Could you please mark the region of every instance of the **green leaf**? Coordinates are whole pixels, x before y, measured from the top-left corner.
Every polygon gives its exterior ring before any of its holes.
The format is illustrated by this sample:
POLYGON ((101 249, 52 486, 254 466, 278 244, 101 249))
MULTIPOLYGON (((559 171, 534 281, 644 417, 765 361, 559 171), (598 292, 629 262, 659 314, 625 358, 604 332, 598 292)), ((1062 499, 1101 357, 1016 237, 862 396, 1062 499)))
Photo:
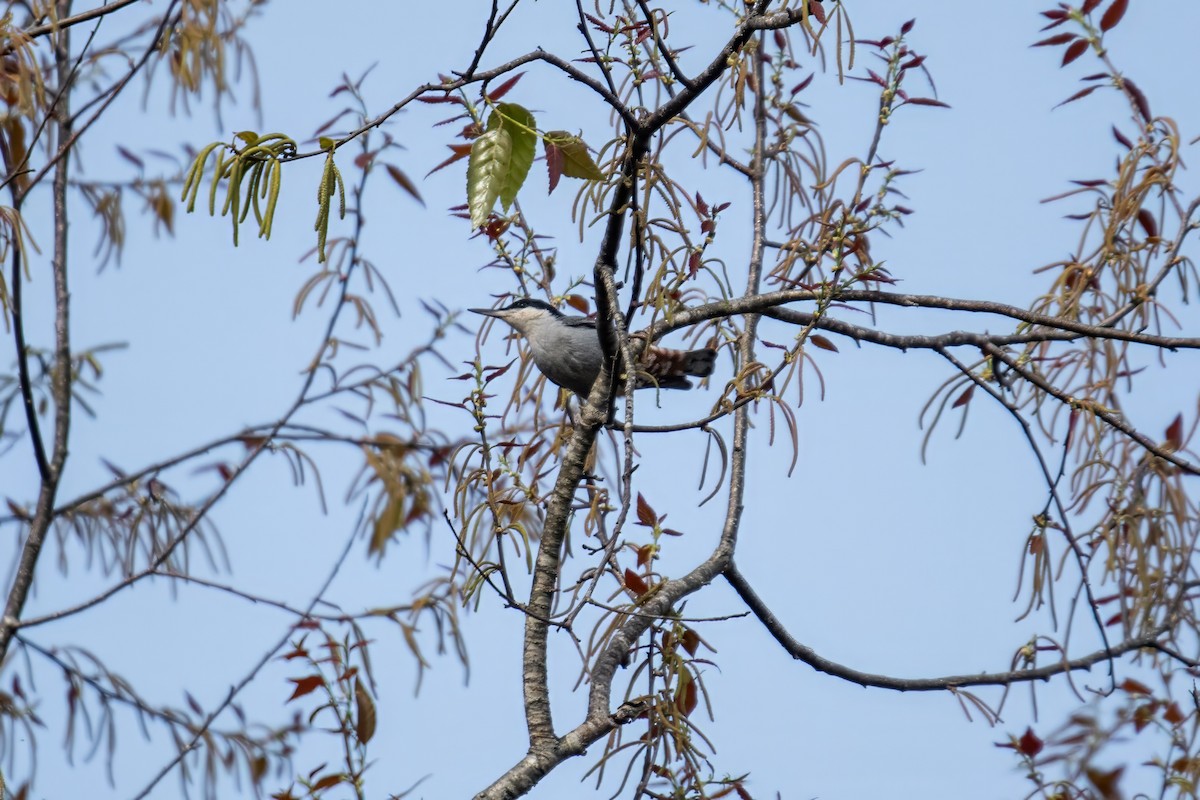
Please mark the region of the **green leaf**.
POLYGON ((334 146, 334 141, 331 137, 321 136, 318 140, 318 145, 321 150, 328 151, 332 150, 334 146))
POLYGON ((586 180, 602 180, 604 176, 589 154, 586 143, 579 137, 564 131, 552 131, 545 135, 547 147, 552 145, 560 151, 563 175, 586 180))
POLYGON ((488 131, 474 141, 471 148, 467 172, 467 196, 472 228, 480 228, 486 223, 510 171, 513 145, 512 137, 504 127, 497 127, 488 131))
POLYGON ((489 131, 495 128, 501 128, 509 133, 512 143, 512 148, 510 164, 501 184, 499 198, 505 211, 510 207, 526 178, 533 163, 537 140, 536 124, 533 115, 522 106, 510 103, 501 103, 496 105, 488 121, 489 131))

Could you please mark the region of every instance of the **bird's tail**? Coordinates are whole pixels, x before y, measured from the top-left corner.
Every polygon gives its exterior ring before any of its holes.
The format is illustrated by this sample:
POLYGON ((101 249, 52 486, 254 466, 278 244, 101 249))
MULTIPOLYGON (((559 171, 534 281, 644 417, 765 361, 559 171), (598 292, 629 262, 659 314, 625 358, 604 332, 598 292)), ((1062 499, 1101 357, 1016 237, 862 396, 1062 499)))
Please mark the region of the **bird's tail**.
POLYGON ((686 389, 692 386, 686 376, 706 377, 712 374, 715 365, 716 351, 710 348, 705 348, 688 351, 651 346, 644 353, 639 376, 639 387, 649 387, 686 389))

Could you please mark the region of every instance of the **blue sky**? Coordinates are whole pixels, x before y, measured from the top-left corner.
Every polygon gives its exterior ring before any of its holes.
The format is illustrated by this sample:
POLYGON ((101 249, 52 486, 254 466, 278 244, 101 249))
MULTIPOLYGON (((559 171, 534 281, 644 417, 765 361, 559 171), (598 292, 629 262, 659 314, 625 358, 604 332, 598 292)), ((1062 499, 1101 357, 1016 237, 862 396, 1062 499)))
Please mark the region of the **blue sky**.
MULTIPOLYGON (((810 374, 800 418, 800 464, 789 479, 787 447, 767 448, 765 423, 756 432, 747 512, 737 562, 796 636, 829 658, 868 671, 912 677, 1001 669, 1031 634, 1051 632, 1045 615, 1014 623, 1023 606, 1012 602, 1022 543, 1043 500, 1035 463, 1003 410, 976 403, 964 435, 954 442, 952 424, 938 430, 922 465, 917 414, 947 370, 930 354, 886 352, 839 341, 840 353, 815 353, 827 387, 822 401, 810 374)), ((859 37, 879 38, 915 16, 913 38, 950 109, 901 109, 887 133, 880 154, 918 172, 901 184, 917 214, 873 249, 907 290, 1026 304, 1048 280, 1031 271, 1072 251, 1079 230, 1062 216, 1081 207, 1040 203, 1075 179, 1107 176, 1118 150, 1109 127, 1130 125, 1122 99, 1108 91, 1055 110, 1097 66, 1086 57, 1062 70, 1055 49, 1029 49, 1042 22, 1039 4, 856 1, 848 4, 859 37)), ((134 222, 122 265, 97 274, 87 262, 96 231, 76 210, 73 335, 79 346, 123 340, 129 349, 108 356, 95 420, 79 419, 64 498, 107 478, 100 456, 129 470, 280 413, 296 390, 324 326, 322 312, 292 320, 291 299, 315 266, 297 259, 311 247, 317 160, 289 166, 275 232, 269 244, 247 235, 232 249, 228 221, 197 214, 176 219, 176 237, 155 239, 134 222)), ((953 697, 868 691, 815 673, 782 653, 754 620, 743 618, 703 627, 719 667, 704 672, 717 720, 706 725, 718 771, 749 772, 755 797, 1019 797, 1028 789, 1010 753, 991 745, 1033 722, 1025 689, 1014 693, 997 728, 966 720, 953 697)), ((302 140, 342 107, 329 93, 341 78, 376 66, 364 86, 372 111, 384 110, 418 83, 468 63, 487 3, 458 4, 452 25, 436 4, 274 3, 247 30, 264 93, 261 124, 245 103, 224 110, 224 128, 215 128, 203 113, 166 119, 153 93, 143 113, 140 93, 124 98, 83 150, 89 177, 126 175, 114 143, 136 150, 204 143, 242 129, 282 130, 302 140)), ((415 669, 394 626, 372 628, 381 712, 367 786, 371 797, 400 791, 428 773, 417 797, 463 797, 485 786, 526 751, 520 696, 519 615, 486 605, 467 616, 470 682, 451 657, 438 657, 415 697, 415 669)), ((30 633, 42 645, 84 644, 159 702, 181 703, 185 687, 205 705, 215 703, 288 625, 285 616, 200 589, 154 583, 121 593, 99 610, 30 633)), ((478 270, 492 255, 447 209, 464 202, 462 168, 452 167, 419 182, 424 209, 377 175, 367 198, 363 250, 390 279, 402 305, 375 357, 393 361, 424 334, 418 299, 434 298, 455 309, 482 305, 511 286, 499 272, 478 270)), ((231 580, 263 595, 302 603, 324 579, 358 512, 340 502, 358 466, 352 453, 321 452, 330 512, 324 515, 310 488, 297 491, 282 460, 262 460, 213 513, 235 568, 231 580)), ((1113 59, 1147 94, 1155 112, 1176 118, 1185 142, 1200 134, 1195 2, 1137 3, 1108 40, 1113 59)), ((703 438, 696 433, 665 446, 647 441, 638 486, 685 536, 667 552, 661 569, 676 574, 713 543, 721 508, 695 508, 703 438)), ((329 595, 347 609, 404 602, 424 574, 453 557, 451 542, 402 536, 377 565, 359 542, 329 595)), ((820 75, 806 95, 833 162, 865 152, 876 100, 872 87, 820 75)), ((605 137, 605 118, 590 110, 584 93, 534 68, 508 98, 534 109, 543 128, 580 130, 593 145, 605 137)), ((1156 436, 1179 410, 1194 409, 1199 369, 1173 354, 1171 380, 1151 370, 1128 413, 1156 436)), ((397 161, 415 179, 443 159, 452 129, 432 127, 446 107, 416 107, 395 117, 390 132, 408 148, 397 161)), ((547 202, 532 184, 521 202, 557 238, 561 274, 586 275, 599 237, 589 229, 580 243, 560 193, 547 202)), ((48 701, 37 797, 80 797, 104 777, 98 762, 55 770, 61 709, 48 701)), ((497 57, 573 41, 568 4, 523 5, 497 57)), ((145 744, 132 724, 119 741, 114 798, 132 795, 160 767, 163 747, 145 744)), ((90 574, 75 560, 67 577, 46 563, 30 611, 45 612, 91 595, 109 581, 90 574)), ((557 723, 562 731, 582 709, 573 647, 557 641, 551 662, 557 723)), ((285 718, 289 667, 276 664, 244 700, 250 712, 285 718)), ((932 333, 980 324, 975 319, 891 311, 879 316, 881 328, 932 333)), ((599 748, 547 779, 533 797, 576 796, 599 748)), ((720 175, 694 173, 705 199, 732 201, 731 217, 747 208, 746 190, 720 175)), ((688 603, 689 616, 729 615, 744 609, 720 582, 688 603)), ((708 407, 711 396, 671 395, 648 420, 679 419, 708 407)), ((1058 680, 1038 689, 1043 728, 1073 702, 1058 680)), ((424 377, 428 396, 457 401, 464 389, 434 364, 424 377)), ((717 246, 733 272, 745 260, 746 242, 728 224, 717 246)), ((442 347, 453 365, 473 357, 473 339, 460 334, 442 347)), ((184 472, 179 485, 210 490, 216 477, 184 472)), ((682 15, 710 10, 680 2, 678 36, 689 34, 682 15)), ((498 336, 483 348, 494 364, 506 358, 498 336)), ((179 797, 178 781, 168 778, 152 797, 179 797)), ((0 484, 29 482, 20 466, 0 484)), ((1104 684, 1099 671, 1080 683, 1104 684)))

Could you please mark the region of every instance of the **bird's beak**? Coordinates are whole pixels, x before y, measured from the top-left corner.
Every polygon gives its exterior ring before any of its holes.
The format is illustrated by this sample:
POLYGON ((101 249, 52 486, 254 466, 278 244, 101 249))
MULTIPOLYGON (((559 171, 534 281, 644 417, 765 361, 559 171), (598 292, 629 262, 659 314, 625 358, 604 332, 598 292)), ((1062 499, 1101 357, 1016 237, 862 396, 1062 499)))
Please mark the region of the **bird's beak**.
POLYGON ((503 319, 503 311, 495 309, 469 308, 468 311, 485 316, 503 319))

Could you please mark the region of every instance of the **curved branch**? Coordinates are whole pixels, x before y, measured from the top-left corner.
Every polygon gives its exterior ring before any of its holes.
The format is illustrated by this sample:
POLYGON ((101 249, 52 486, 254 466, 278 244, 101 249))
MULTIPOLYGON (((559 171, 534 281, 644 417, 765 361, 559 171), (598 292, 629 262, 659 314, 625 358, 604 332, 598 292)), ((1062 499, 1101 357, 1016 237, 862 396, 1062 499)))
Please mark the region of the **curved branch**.
POLYGON ((1043 681, 1060 674, 1089 669, 1096 664, 1110 661, 1113 657, 1148 648, 1162 651, 1190 666, 1197 663, 1167 649, 1158 639, 1170 630, 1169 625, 1161 626, 1142 636, 1126 639, 1107 649, 1093 652, 1084 656, 1030 669, 1004 672, 955 675, 933 678, 908 679, 860 671, 822 657, 815 650, 797 641, 757 594, 732 561, 723 573, 730 584, 768 631, 789 655, 818 671, 862 686, 902 691, 944 691, 973 686, 1002 686, 1035 681, 1043 681))

